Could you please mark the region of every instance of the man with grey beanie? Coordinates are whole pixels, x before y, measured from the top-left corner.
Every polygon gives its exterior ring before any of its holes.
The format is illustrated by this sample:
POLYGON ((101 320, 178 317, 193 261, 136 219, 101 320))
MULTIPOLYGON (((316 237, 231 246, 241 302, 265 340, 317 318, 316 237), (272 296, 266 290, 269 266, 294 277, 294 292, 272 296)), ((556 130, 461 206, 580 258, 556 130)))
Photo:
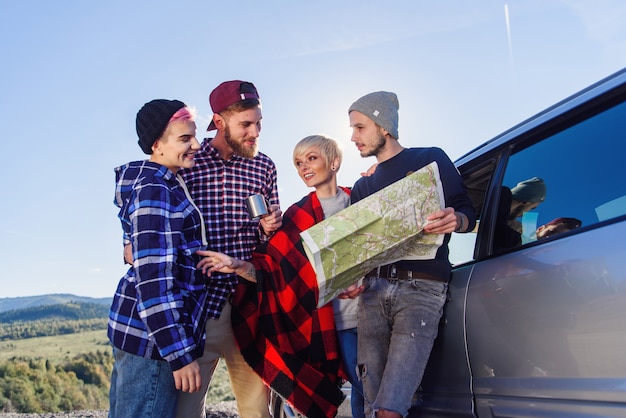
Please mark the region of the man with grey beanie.
POLYGON ((380 91, 361 96, 348 110, 353 140, 362 157, 376 156, 377 162, 376 171, 370 176, 361 178, 354 184, 350 202, 355 203, 433 162, 437 162, 444 193, 445 208, 430 214, 423 233, 446 235, 434 259, 426 260, 407 259, 379 266, 366 275, 363 286, 343 295, 350 297, 360 296, 358 319, 358 366, 363 383, 366 400, 366 417, 374 413, 377 418, 399 418, 407 415, 413 396, 419 385, 435 339, 446 296, 451 267, 448 257, 448 244, 451 232, 469 232, 475 227, 475 212, 456 167, 441 148, 406 148, 399 144, 398 123, 399 102, 395 93, 380 91))

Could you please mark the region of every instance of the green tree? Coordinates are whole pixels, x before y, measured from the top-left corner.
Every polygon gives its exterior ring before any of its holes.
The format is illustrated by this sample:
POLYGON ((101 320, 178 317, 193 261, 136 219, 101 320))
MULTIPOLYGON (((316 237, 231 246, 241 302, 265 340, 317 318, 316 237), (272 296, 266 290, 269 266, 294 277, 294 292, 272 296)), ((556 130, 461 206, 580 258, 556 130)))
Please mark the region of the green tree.
POLYGON ((6 398, 10 399, 11 403, 11 408, 19 412, 25 412, 38 413, 43 412, 39 404, 33 385, 26 378, 26 380, 19 377, 12 376, 5 379, 3 383, 3 393, 6 398))

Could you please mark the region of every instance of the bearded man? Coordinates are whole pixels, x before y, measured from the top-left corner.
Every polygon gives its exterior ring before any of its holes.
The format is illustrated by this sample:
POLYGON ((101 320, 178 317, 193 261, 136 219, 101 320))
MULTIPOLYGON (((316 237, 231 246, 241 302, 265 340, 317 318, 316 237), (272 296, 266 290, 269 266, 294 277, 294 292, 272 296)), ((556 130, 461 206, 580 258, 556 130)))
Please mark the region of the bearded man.
MULTIPOLYGON (((261 242, 266 240, 282 225, 282 213, 279 207, 276 166, 269 157, 258 151, 258 139, 261 130, 262 108, 256 87, 250 82, 234 80, 222 83, 211 92, 209 100, 214 115, 207 131, 218 130, 214 138, 205 138, 195 157, 195 167, 180 171, 192 197, 203 215, 206 227, 207 248, 244 260, 250 259, 253 251, 261 242), (269 214, 260 219, 250 219, 245 202, 247 196, 261 193, 269 204, 269 214)), ((225 360, 240 416, 244 418, 269 418, 267 389, 261 379, 243 359, 232 332, 230 296, 239 280, 235 274, 216 273, 207 278, 209 301, 204 355, 199 359, 201 369, 203 386, 200 391, 192 393, 181 393, 179 397, 177 417, 205 417, 205 400, 210 380, 220 358, 225 360)))

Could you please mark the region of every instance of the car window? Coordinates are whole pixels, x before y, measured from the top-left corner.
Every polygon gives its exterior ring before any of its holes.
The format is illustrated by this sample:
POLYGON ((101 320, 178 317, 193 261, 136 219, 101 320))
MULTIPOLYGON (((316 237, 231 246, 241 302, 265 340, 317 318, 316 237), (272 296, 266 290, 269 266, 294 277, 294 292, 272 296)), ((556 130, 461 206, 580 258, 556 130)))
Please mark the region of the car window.
POLYGON ((503 180, 503 194, 500 201, 502 207, 510 206, 507 226, 515 240, 499 243, 505 248, 545 239, 626 214, 626 165, 624 159, 626 148, 625 135, 626 103, 622 103, 511 155, 508 161, 503 180), (510 191, 510 204, 507 200, 508 191, 510 191))
MULTIPOLYGON (((492 185, 496 162, 490 165, 483 163, 477 170, 469 163, 463 167, 462 174, 465 184, 479 216, 477 228, 470 234, 453 234, 450 243, 450 261, 455 265, 473 260, 476 246, 481 242, 489 243, 487 253, 498 253, 541 240, 550 240, 572 231, 583 230, 596 224, 626 215, 626 111, 626 103, 622 103, 573 124, 565 125, 561 122, 561 128, 549 128, 556 132, 538 141, 533 137, 525 138, 525 142, 533 141, 531 145, 521 144, 514 147, 507 159, 501 183, 492 185), (479 226, 486 221, 490 227, 479 226), (488 213, 489 219, 480 219, 488 213)), ((505 150, 495 150, 494 154, 504 154, 505 150)))

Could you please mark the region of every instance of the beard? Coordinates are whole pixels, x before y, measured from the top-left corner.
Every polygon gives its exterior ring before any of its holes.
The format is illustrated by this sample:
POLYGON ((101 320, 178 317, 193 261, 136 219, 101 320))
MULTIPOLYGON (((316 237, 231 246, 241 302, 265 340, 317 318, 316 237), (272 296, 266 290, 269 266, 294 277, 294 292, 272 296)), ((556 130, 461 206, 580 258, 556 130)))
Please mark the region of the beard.
POLYGON ((383 150, 384 150, 386 143, 386 138, 382 133, 382 132, 379 127, 377 130, 378 137, 377 140, 372 149, 367 150, 367 149, 361 152, 361 157, 366 158, 364 157, 376 156, 383 150))
POLYGON ((233 151, 233 153, 242 157, 249 159, 253 159, 258 153, 258 147, 256 143, 253 148, 244 145, 245 138, 241 138, 241 140, 237 140, 231 137, 229 126, 226 124, 224 131, 224 137, 226 142, 230 147, 233 151))

